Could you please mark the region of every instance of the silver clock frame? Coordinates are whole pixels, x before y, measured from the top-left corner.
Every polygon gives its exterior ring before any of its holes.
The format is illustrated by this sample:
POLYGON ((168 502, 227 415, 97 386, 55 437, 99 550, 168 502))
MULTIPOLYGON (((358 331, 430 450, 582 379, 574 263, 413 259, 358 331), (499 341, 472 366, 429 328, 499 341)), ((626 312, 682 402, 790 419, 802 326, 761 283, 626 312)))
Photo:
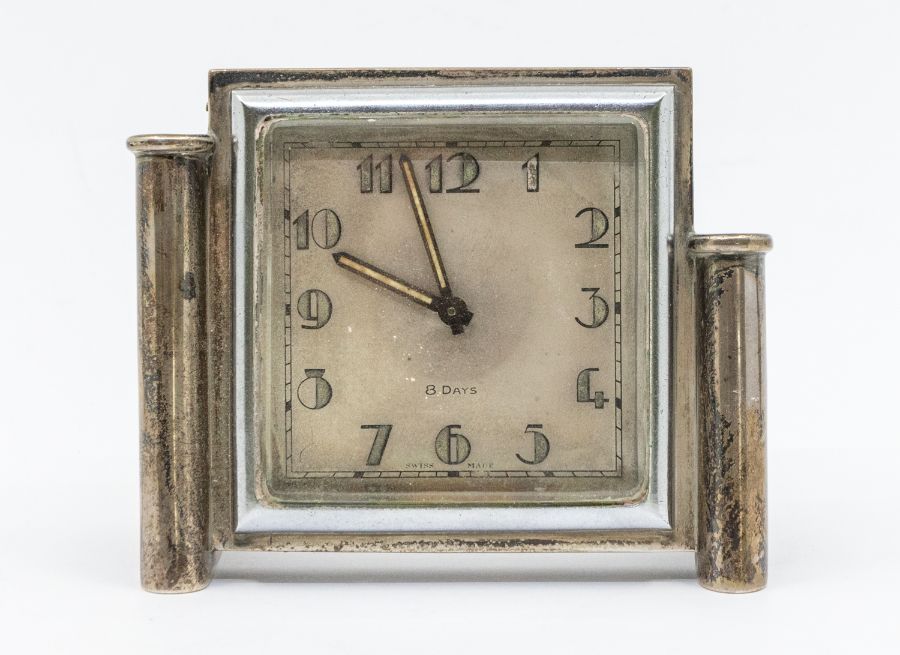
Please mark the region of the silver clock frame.
POLYGON ((670 242, 673 226, 674 86, 664 84, 585 86, 574 85, 464 86, 425 89, 403 86, 375 89, 350 87, 282 90, 237 89, 231 92, 231 116, 235 163, 235 294, 234 298, 235 354, 236 531, 242 533, 453 532, 669 529, 668 436, 668 396, 669 332, 658 328, 669 324, 670 284, 670 242), (650 349, 645 367, 650 375, 638 384, 638 430, 648 434, 648 491, 642 500, 630 505, 518 507, 353 507, 276 504, 260 496, 262 436, 268 413, 262 406, 266 393, 258 368, 263 359, 261 338, 256 327, 261 319, 252 309, 266 306, 263 286, 266 256, 257 233, 263 220, 258 171, 263 170, 263 132, 275 120, 296 118, 353 121, 401 116, 418 119, 473 115, 522 115, 549 120, 562 114, 582 124, 628 122, 637 128, 639 146, 638 171, 641 205, 650 209, 639 216, 639 234, 648 234, 646 270, 649 298, 638 300, 649 308, 650 349))

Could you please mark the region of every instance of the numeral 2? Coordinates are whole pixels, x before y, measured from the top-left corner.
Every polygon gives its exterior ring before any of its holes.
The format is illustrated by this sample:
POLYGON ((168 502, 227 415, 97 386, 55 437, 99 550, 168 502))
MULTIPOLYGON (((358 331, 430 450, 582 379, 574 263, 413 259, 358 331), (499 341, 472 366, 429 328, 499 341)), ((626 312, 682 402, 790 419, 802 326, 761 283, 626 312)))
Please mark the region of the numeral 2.
POLYGON ((581 210, 576 214, 576 219, 587 213, 590 213, 591 219, 591 238, 586 242, 575 244, 575 248, 608 248, 608 244, 596 242, 604 237, 609 228, 609 222, 607 217, 604 212, 597 208, 592 207, 588 207, 581 210))

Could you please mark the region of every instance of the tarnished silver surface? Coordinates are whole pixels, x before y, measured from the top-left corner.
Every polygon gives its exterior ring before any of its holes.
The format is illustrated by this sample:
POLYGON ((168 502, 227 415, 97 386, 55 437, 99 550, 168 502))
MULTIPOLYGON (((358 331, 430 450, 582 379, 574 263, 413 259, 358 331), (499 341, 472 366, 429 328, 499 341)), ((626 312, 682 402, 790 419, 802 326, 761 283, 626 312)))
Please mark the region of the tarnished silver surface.
POLYGON ((668 247, 674 223, 674 87, 661 85, 550 86, 544 85, 489 87, 467 86, 421 89, 400 86, 381 90, 353 88, 270 90, 239 90, 232 93, 231 111, 235 150, 235 393, 236 531, 244 533, 352 533, 356 532, 445 533, 498 530, 514 532, 669 529, 669 412, 668 399, 669 335, 669 258, 668 247), (256 368, 266 357, 260 344, 259 327, 265 320, 263 315, 267 253, 258 234, 259 171, 263 169, 258 141, 261 128, 274 117, 302 118, 309 121, 359 114, 372 117, 410 114, 421 120, 469 114, 483 116, 515 114, 546 121, 567 119, 575 124, 605 121, 634 123, 640 136, 639 180, 644 181, 639 230, 641 267, 639 288, 649 289, 649 297, 639 299, 640 322, 649 328, 646 339, 652 347, 640 351, 637 431, 647 443, 649 462, 649 494, 639 502, 628 506, 466 507, 384 507, 274 506, 259 499, 257 481, 261 475, 261 436, 267 428, 266 389, 256 368))
POLYGON ((128 143, 137 160, 137 189, 141 424, 141 576, 144 589, 156 592, 180 592, 201 589, 209 582, 211 567, 208 527, 209 501, 206 329, 206 247, 205 236, 209 161, 215 142, 208 136, 149 135, 129 138, 128 143))
POLYGON ((765 395, 765 335, 763 254, 771 248, 771 238, 766 235, 696 235, 689 244, 698 266, 698 345, 699 483, 697 560, 699 581, 703 586, 717 591, 734 592, 757 591, 765 586, 767 577, 767 521, 765 395))

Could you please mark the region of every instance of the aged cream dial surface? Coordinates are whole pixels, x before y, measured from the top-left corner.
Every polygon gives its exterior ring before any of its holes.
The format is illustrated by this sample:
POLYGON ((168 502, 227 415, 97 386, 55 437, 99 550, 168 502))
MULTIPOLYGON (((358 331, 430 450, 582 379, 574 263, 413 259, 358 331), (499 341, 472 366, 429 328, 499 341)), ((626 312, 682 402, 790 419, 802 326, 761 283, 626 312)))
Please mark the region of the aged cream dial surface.
POLYGON ((262 213, 271 284, 267 292, 268 362, 271 416, 264 442, 266 495, 279 503, 422 504, 624 503, 640 500, 647 489, 643 461, 646 436, 636 434, 636 349, 639 343, 638 207, 638 134, 630 124, 591 125, 501 124, 492 121, 425 125, 400 121, 318 125, 283 120, 266 131, 262 213))

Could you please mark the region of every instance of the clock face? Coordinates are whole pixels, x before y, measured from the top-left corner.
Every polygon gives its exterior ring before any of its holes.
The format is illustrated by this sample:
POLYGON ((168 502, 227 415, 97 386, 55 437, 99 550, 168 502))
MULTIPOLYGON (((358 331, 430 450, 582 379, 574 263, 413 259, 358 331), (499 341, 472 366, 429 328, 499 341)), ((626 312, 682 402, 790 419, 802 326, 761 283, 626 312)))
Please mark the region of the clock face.
POLYGON ((638 348, 647 309, 639 303, 648 280, 639 270, 641 195, 638 185, 639 134, 631 123, 549 124, 538 120, 395 121, 360 120, 319 124, 287 119, 275 122, 260 138, 265 154, 258 213, 264 238, 258 246, 267 273, 262 325, 267 347, 261 350, 270 410, 263 443, 265 492, 275 503, 440 504, 622 503, 640 500, 647 488, 645 464, 647 437, 637 431, 638 348))

